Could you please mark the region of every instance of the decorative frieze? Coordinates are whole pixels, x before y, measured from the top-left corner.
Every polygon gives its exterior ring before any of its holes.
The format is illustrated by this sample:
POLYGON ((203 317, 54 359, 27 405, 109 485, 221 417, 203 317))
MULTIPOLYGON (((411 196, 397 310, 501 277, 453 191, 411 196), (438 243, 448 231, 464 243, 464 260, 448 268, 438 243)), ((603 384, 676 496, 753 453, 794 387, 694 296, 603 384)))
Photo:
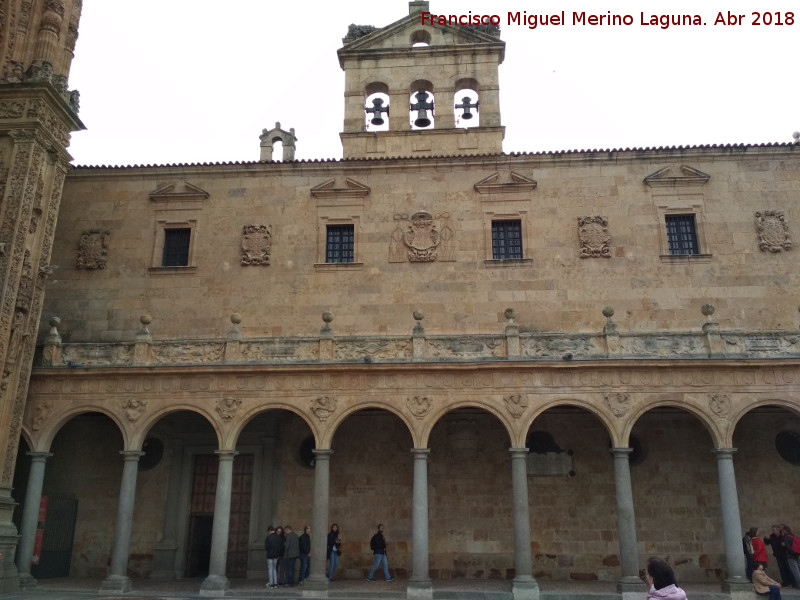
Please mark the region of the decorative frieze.
POLYGON ((82 233, 79 245, 77 264, 77 268, 89 270, 102 269, 106 268, 110 231, 103 229, 92 229, 82 233))
POLYGON ((775 253, 791 249, 792 245, 789 234, 788 226, 786 222, 782 211, 769 210, 755 213, 756 223, 756 228, 758 236, 760 250, 775 253))

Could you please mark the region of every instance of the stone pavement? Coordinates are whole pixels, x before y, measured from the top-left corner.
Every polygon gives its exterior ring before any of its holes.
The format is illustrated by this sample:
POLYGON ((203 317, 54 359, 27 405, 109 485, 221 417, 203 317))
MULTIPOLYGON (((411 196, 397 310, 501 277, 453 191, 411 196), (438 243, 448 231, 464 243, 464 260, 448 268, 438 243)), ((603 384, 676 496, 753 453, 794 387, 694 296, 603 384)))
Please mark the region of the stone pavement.
MULTIPOLYGON (((156 580, 142 579, 133 581, 134 590, 126 594, 108 594, 99 592, 101 580, 64 578, 40 580, 36 589, 0 594, 0 600, 204 600, 219 598, 239 598, 273 600, 299 600, 304 598, 302 586, 269 590, 264 588, 263 581, 231 579, 231 588, 222 596, 201 596, 199 591, 203 578, 174 580, 156 580)), ((433 580, 434 600, 511 600, 510 582, 505 580, 458 580, 433 580)), ((342 579, 332 583, 328 590, 328 598, 334 600, 405 600, 407 581, 399 579, 389 583, 378 580, 373 584, 360 580, 348 580, 342 579)), ((541 600, 619 600, 615 582, 542 581, 538 581, 541 592, 541 600)), ((690 600, 728 600, 730 596, 721 592, 719 583, 688 583, 682 585, 690 600)), ((783 590, 783 597, 793 600, 800 600, 800 592, 796 590, 783 590)), ((645 598, 645 589, 643 585, 641 599, 645 598)), ((762 598, 753 594, 753 600, 762 598)))

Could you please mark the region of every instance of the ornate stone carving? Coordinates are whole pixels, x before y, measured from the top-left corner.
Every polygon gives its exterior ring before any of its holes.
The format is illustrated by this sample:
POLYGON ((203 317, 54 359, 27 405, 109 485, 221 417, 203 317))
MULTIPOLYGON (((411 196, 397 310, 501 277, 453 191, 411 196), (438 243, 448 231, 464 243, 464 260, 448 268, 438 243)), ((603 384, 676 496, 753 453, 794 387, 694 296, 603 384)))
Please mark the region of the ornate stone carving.
POLYGON ((311 410, 318 419, 323 422, 327 420, 327 418, 331 416, 337 407, 337 403, 336 399, 326 396, 321 396, 312 401, 311 406, 311 410))
POLYGON ((717 394, 709 394, 708 399, 708 405, 712 412, 721 418, 725 418, 729 415, 731 408, 731 400, 729 396, 725 394, 715 393, 717 394))
POLYGON ((120 402, 120 406, 125 412, 128 421, 132 422, 136 422, 147 408, 148 400, 137 398, 129 398, 120 402))
POLYGON ((400 214, 394 215, 395 220, 409 222, 405 230, 399 225, 392 234, 389 262, 420 262, 453 261, 453 243, 454 233, 447 223, 449 213, 441 213, 435 217, 425 210, 417 212, 410 216, 400 214))
POLYGON ((413 396, 415 397, 408 398, 406 402, 411 413, 418 419, 422 419, 429 413, 433 403, 433 401, 430 397, 424 396, 413 396))
POLYGON ((185 343, 167 343, 153 344, 152 351, 154 357, 158 363, 186 363, 193 364, 223 362, 225 343, 211 342, 187 342, 185 343))
POLYGON ((504 396, 503 399, 507 409, 514 418, 519 418, 524 413, 528 406, 528 399, 526 395, 516 394, 504 396))
POLYGON ((216 401, 216 410, 222 419, 228 421, 233 418, 241 407, 242 401, 240 398, 230 397, 225 397, 216 401))
POLYGON ((377 359, 408 358, 411 354, 411 343, 408 339, 392 340, 379 340, 381 339, 363 341, 357 340, 337 339, 335 342, 335 357, 339 360, 354 360, 363 359, 367 361, 377 359))
POLYGON ((52 410, 53 404, 52 400, 40 400, 33 406, 32 410, 33 414, 31 420, 31 426, 33 431, 39 431, 52 410))
POLYGON ((107 255, 110 233, 108 230, 100 229, 92 229, 82 233, 79 245, 77 264, 77 268, 90 270, 106 268, 107 260, 107 255))
POLYGON ((600 216, 589 216, 587 217, 578 217, 578 223, 579 227, 578 232, 581 246, 580 253, 580 258, 599 257, 603 257, 607 258, 611 256, 609 247, 610 237, 608 230, 608 220, 600 216))
POLYGON ((241 265, 270 265, 271 240, 272 236, 270 226, 260 225, 245 225, 243 229, 241 265))
POLYGON ((605 394, 605 401, 612 413, 617 417, 623 417, 628 411, 631 404, 631 398, 629 393, 623 392, 611 392, 605 394))
POLYGON ((5 101, 0 103, 0 118, 21 118, 24 113, 25 106, 24 102, 18 101, 5 101))
POLYGON ((761 211, 755 213, 756 223, 756 228, 759 240, 759 248, 763 251, 767 251, 774 253, 791 249, 792 245, 789 234, 788 227, 785 221, 783 211, 761 211))

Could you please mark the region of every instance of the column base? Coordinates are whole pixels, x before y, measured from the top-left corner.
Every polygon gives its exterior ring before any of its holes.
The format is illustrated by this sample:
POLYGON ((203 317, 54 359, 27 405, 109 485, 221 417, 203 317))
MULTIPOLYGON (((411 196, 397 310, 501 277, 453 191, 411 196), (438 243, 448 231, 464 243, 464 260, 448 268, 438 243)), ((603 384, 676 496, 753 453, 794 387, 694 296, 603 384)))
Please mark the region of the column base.
POLYGON ((19 539, 18 531, 11 521, 13 510, 16 504, 11 495, 11 487, 3 485, 0 489, 0 594, 17 591, 19 587, 19 578, 15 560, 16 550, 19 539))
POLYGON ((722 591, 730 594, 731 600, 751 600, 755 597, 752 584, 743 577, 736 578, 723 580, 722 591))
POLYGON ((126 593, 133 590, 132 583, 129 577, 120 575, 110 575, 101 583, 100 590, 119 593, 126 593))
POLYGON ((428 579, 429 580, 410 580, 407 586, 406 596, 408 600, 432 600, 433 596, 433 587, 432 580, 428 579))
POLYGON ((645 600, 647 595, 647 586, 639 577, 633 576, 626 576, 617 582, 617 592, 619 592, 622 600, 645 600))
POLYGON ((230 584, 228 578, 223 575, 208 575, 201 585, 200 592, 200 596, 216 596, 230 588, 230 584))
POLYGON ((538 584, 532 576, 513 578, 511 588, 513 600, 539 600, 540 596, 540 592, 538 584))
POLYGON ((304 582, 302 588, 302 597, 317 597, 324 598, 328 596, 329 580, 324 576, 319 576, 310 575, 304 582))
POLYGON ((38 586, 38 582, 31 574, 27 573, 25 574, 19 574, 19 589, 24 590, 29 590, 34 589, 38 586))

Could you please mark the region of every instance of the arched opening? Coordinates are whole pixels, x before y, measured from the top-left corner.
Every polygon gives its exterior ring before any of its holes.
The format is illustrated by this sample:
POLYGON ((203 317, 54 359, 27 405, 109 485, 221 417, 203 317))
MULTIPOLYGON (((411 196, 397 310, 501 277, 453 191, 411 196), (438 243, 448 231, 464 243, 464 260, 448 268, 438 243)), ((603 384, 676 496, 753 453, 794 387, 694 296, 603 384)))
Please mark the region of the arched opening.
POLYGON ((431 41, 431 37, 430 33, 424 30, 417 30, 412 33, 410 37, 410 43, 412 47, 425 47, 429 46, 431 41))
POLYGON ((283 151, 283 139, 277 136, 272 139, 272 161, 282 161, 284 156, 283 151))
POLYGON ((648 554, 664 557, 673 567, 679 581, 690 582, 713 581, 723 579, 725 566, 718 470, 717 461, 713 453, 714 443, 707 428, 696 416, 680 408, 663 406, 651 409, 640 417, 632 428, 631 435, 642 443, 642 460, 630 466, 638 541, 648 549, 648 554))
MULTIPOLYGON (((369 543, 379 523, 384 525, 387 544, 388 568, 393 576, 407 578, 411 571, 413 460, 411 452, 413 441, 406 425, 399 417, 385 410, 369 408, 352 413, 338 426, 332 441, 333 453, 330 464, 329 524, 338 523, 342 542, 338 567, 334 574, 334 579, 363 579, 371 566, 372 553, 369 543)), ((383 574, 379 572, 374 577, 383 580, 383 574)))
POLYGON ((479 408, 460 408, 447 413, 434 426, 430 435, 430 453, 428 471, 430 529, 429 533, 430 573, 433 578, 511 579, 514 573, 513 538, 514 525, 511 507, 511 474, 508 431, 495 416, 479 408))
POLYGON ((620 577, 619 545, 617 531, 613 460, 608 448, 609 431, 595 414, 579 407, 560 405, 546 410, 535 419, 526 435, 531 532, 535 575, 536 579, 615 581, 620 577))
POLYGON ((433 86, 430 81, 418 80, 411 85, 410 102, 410 125, 412 130, 434 129, 435 105, 433 90, 433 86))
POLYGON ((389 90, 386 84, 380 82, 376 82, 367 86, 366 90, 365 113, 365 127, 367 131, 373 132, 389 130, 389 90))
POLYGON ((478 127, 480 122, 478 84, 476 80, 469 78, 465 78, 456 82, 453 108, 456 127, 467 128, 478 127))

